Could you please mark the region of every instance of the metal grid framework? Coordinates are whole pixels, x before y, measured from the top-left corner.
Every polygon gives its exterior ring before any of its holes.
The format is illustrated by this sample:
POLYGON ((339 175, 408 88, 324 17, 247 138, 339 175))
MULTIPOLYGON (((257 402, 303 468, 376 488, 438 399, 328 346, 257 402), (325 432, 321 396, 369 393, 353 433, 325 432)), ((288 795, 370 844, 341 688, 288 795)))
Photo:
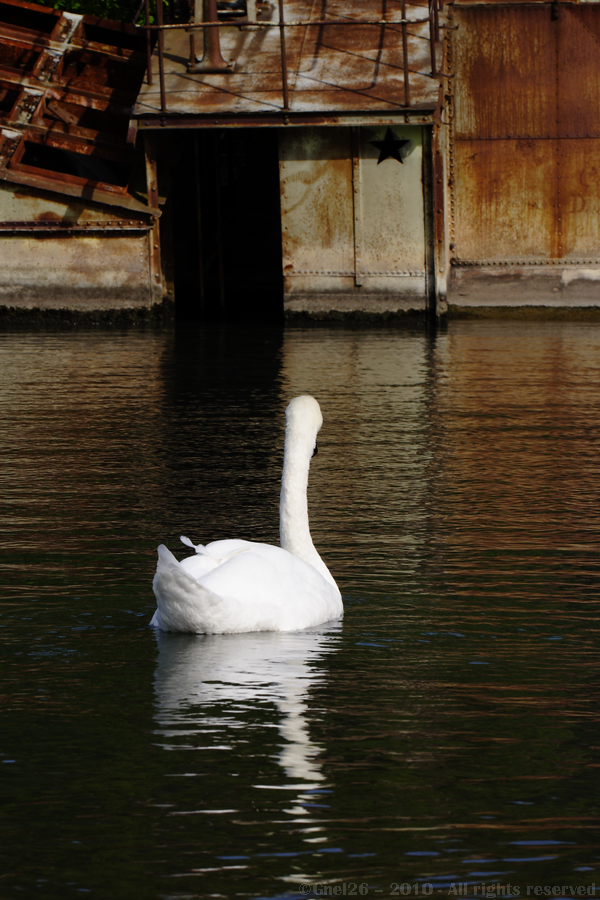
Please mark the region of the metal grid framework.
MULTIPOLYGON (((202 118, 213 127, 229 119, 239 125, 276 122, 325 123, 337 115, 359 114, 430 113, 438 106, 441 60, 440 29, 444 28, 442 0, 322 0, 318 5, 312 0, 248 0, 243 11, 217 9, 216 0, 204 0, 201 20, 185 24, 164 24, 161 0, 157 2, 157 25, 143 25, 147 36, 148 74, 134 111, 142 127, 155 127, 157 117, 169 116, 169 127, 190 125, 197 128, 202 118), (150 51, 151 35, 157 38, 153 56, 150 51)), ((146 0, 146 22, 149 13, 146 0)))

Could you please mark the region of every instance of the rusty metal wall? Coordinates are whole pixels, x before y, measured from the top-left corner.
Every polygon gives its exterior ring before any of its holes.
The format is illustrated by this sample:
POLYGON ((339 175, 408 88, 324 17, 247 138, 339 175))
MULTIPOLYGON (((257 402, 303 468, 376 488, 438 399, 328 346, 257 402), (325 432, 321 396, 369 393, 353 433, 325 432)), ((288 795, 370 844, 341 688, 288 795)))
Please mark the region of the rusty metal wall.
POLYGON ((425 208, 423 177, 423 144, 421 127, 394 125, 392 131, 398 140, 404 141, 402 163, 391 157, 378 162, 380 151, 372 142, 384 140, 388 126, 343 128, 300 128, 283 132, 280 137, 280 167, 284 286, 284 306, 287 311, 327 312, 332 310, 377 312, 412 309, 424 310, 426 306, 428 275, 425 258, 425 208))
POLYGON ((449 239, 453 259, 448 298, 459 305, 541 303, 545 305, 600 305, 600 6, 559 3, 517 4, 456 4, 450 33, 452 66, 449 155, 450 184, 449 239))

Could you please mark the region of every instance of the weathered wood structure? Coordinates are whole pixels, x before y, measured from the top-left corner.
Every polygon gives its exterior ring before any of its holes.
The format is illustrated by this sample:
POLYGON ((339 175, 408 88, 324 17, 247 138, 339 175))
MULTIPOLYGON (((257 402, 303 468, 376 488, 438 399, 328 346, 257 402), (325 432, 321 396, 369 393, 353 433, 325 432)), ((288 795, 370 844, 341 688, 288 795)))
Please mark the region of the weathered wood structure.
POLYGON ((145 39, 134 28, 89 17, 74 15, 14 0, 2 0, 0 11, 0 306, 16 309, 62 309, 94 311, 145 309, 163 300, 159 252, 157 197, 147 196, 142 157, 135 149, 130 114, 145 71, 145 39))

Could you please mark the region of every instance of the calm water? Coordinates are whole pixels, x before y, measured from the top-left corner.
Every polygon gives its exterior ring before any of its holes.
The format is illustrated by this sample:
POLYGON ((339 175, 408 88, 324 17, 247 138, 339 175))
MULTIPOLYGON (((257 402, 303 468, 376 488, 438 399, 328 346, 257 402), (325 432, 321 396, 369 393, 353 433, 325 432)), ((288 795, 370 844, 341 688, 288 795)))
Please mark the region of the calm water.
POLYGON ((343 894, 376 897, 473 893, 527 895, 528 886, 600 886, 600 665, 598 650, 600 579, 600 327, 587 324, 482 323, 455 323, 435 338, 403 331, 289 330, 284 333, 178 330, 174 332, 0 334, 2 576, 0 764, 2 815, 0 897, 289 898, 343 894), (180 533, 200 542, 232 536, 277 542, 277 510, 285 405, 301 391, 316 394, 326 418, 308 488, 313 537, 342 588, 347 613, 342 624, 305 633, 219 636, 157 635, 147 626, 154 609, 151 581, 159 541, 185 556, 180 533))

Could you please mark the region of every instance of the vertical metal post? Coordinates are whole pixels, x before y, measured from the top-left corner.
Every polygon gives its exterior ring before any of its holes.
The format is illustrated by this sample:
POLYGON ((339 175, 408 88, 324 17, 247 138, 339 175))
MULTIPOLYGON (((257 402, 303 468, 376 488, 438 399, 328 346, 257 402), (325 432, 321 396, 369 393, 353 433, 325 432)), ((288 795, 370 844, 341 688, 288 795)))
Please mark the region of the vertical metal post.
POLYGON ((436 51, 436 40, 439 40, 439 32, 436 39, 436 14, 434 14, 434 9, 437 14, 437 7, 436 0, 429 0, 429 29, 430 41, 431 63, 432 75, 434 78, 437 74, 436 51))
POLYGON ((362 286, 364 279, 361 269, 362 223, 361 184, 360 149, 360 126, 353 126, 351 131, 352 137, 352 179, 353 213, 354 261, 354 280, 356 288, 362 286))
MULTIPOLYGON (((204 42, 203 57, 197 61, 194 53, 187 70, 192 73, 231 72, 235 65, 234 61, 227 63, 221 54, 219 26, 214 25, 203 29, 204 42)), ((217 0, 196 0, 194 22, 218 22, 217 0), (202 18, 197 14, 200 2, 202 6, 202 18)))
POLYGON ((159 200, 157 175, 156 147, 154 134, 150 131, 145 131, 145 158, 146 180, 148 204, 151 208, 158 209, 159 200))
MULTIPOLYGON (((152 76, 152 60, 151 37, 151 33, 148 27, 146 29, 146 55, 147 73, 148 85, 152 85, 153 81, 152 76)), ((145 0, 145 12, 146 26, 150 26, 149 17, 149 0, 145 0)))
POLYGON ((407 35, 406 8, 406 0, 402 0, 401 6, 402 28, 403 60, 404 81, 405 107, 410 107, 411 103, 410 96, 409 73, 408 66, 407 35))
POLYGON ((161 98, 161 112, 166 112, 166 97, 164 71, 164 35, 162 27, 163 25, 163 0, 156 0, 157 23, 159 27, 158 34, 158 47, 159 69, 160 92, 161 98))
POLYGON ((285 30, 284 13, 283 0, 279 0, 279 19, 280 37, 281 59, 282 82, 283 104, 284 110, 289 110, 288 77, 287 72, 286 44, 285 41, 285 30))
MULTIPOLYGON (((158 302, 162 297, 162 276, 161 269, 159 219, 153 218, 152 226, 148 233, 149 284, 150 303, 158 302)), ((148 205, 154 209, 158 209, 159 203, 159 198, 157 174, 156 144, 154 135, 150 132, 145 132, 145 162, 148 205)))

